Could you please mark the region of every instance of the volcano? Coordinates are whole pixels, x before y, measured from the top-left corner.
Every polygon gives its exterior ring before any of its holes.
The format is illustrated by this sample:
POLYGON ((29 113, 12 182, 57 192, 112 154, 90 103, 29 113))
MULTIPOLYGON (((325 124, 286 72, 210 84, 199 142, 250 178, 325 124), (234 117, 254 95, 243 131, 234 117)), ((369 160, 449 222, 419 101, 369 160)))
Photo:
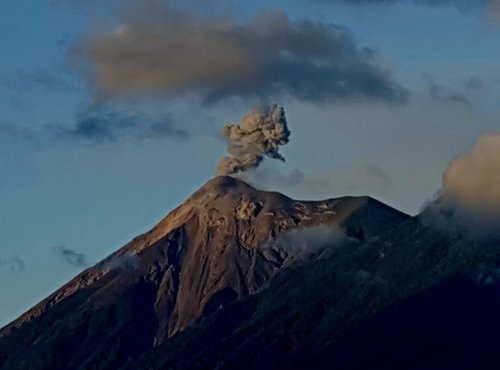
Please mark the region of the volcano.
POLYGON ((495 313, 500 307, 496 268, 500 247, 494 242, 477 243, 458 233, 447 233, 369 197, 346 197, 321 201, 297 201, 275 192, 260 191, 235 178, 222 176, 209 181, 150 230, 78 276, 0 331, 0 369, 64 369, 271 368, 378 368, 382 369, 421 368, 485 368, 493 363, 484 361, 500 344, 493 332, 500 330, 500 321, 495 313), (488 330, 473 330, 486 325, 488 330), (478 340, 478 332, 487 335, 478 340))

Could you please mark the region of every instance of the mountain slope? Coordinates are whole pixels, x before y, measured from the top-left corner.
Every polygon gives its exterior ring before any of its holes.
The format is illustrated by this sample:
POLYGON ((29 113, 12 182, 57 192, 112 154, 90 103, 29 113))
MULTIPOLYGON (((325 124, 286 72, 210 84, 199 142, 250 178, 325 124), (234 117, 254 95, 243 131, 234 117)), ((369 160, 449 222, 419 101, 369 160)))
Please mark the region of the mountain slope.
POLYGON ((500 343, 492 334, 492 328, 500 328, 500 318, 492 314, 499 303, 496 293, 500 288, 497 270, 478 266, 495 266, 498 260, 499 245, 476 244, 459 236, 451 237, 438 231, 423 227, 418 219, 409 219, 385 235, 379 236, 354 248, 347 246, 333 249, 332 253, 314 256, 278 274, 262 291, 221 309, 214 315, 202 319, 197 325, 128 363, 130 369, 196 368, 219 369, 245 368, 268 369, 296 368, 387 369, 470 369, 471 361, 494 368, 494 361, 475 357, 491 355, 500 343), (477 335, 485 332, 484 337, 468 335, 476 325, 481 325, 471 332, 477 335), (462 352, 466 347, 470 348, 470 353, 462 352), (486 287, 475 281, 486 282, 486 287), (454 302, 463 306, 453 307, 454 302))
MULTIPOLYGON (((133 361, 164 345, 168 345, 188 331, 195 330, 201 317, 216 317, 226 307, 234 307, 259 295, 266 283, 275 279, 301 265, 301 259, 313 261, 313 256, 301 257, 297 263, 293 263, 294 254, 291 250, 268 243, 291 230, 322 228, 341 230, 355 242, 343 245, 348 256, 361 245, 413 219, 368 197, 349 197, 316 202, 295 201, 277 193, 259 191, 240 181, 230 177, 219 177, 210 181, 158 224, 150 231, 140 236, 94 267, 88 269, 15 321, 0 331, 0 367, 7 369, 117 368, 133 361)), ((342 257, 338 263, 350 263, 342 257)))

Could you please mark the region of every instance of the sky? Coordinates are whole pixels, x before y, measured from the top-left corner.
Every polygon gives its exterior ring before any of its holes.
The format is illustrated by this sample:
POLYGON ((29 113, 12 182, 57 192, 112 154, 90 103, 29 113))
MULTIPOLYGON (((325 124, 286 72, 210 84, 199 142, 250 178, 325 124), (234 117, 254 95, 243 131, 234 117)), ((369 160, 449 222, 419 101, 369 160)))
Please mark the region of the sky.
POLYGON ((496 0, 281 0, 261 1, 201 0, 179 1, 20 0, 0 3, 0 274, 0 325, 8 323, 88 266, 94 264, 151 227, 212 176, 227 147, 221 132, 224 123, 235 122, 255 107, 276 103, 284 107, 290 133, 289 142, 279 150, 287 162, 266 159, 257 170, 249 172, 244 179, 260 188, 280 191, 295 198, 316 199, 368 194, 413 216, 440 190, 443 173, 454 158, 471 150, 483 135, 500 131, 500 3, 496 0))

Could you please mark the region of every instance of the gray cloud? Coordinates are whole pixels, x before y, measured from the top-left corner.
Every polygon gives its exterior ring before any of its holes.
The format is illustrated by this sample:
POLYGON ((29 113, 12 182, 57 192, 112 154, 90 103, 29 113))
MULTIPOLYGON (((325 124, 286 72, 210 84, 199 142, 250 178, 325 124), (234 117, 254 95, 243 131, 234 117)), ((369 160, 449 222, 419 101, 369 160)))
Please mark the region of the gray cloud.
POLYGON ((159 139, 167 137, 187 138, 189 135, 187 131, 175 127, 170 117, 151 118, 143 114, 135 114, 122 110, 117 110, 106 106, 93 104, 88 107, 77 114, 75 126, 70 128, 59 126, 50 128, 56 137, 64 139, 77 139, 93 143, 115 142, 125 138, 133 138, 138 140, 149 139, 159 139))
POLYGON ((79 253, 72 249, 64 246, 57 246, 52 248, 55 253, 59 256, 66 262, 72 266, 77 268, 84 267, 88 265, 87 258, 83 253, 79 253))
POLYGON ((163 2, 150 0, 136 3, 118 17, 119 27, 109 33, 91 34, 74 47, 71 59, 84 70, 90 61, 93 78, 100 93, 106 95, 169 93, 173 95, 194 94, 202 97, 206 103, 215 102, 226 97, 265 98, 287 95, 301 100, 318 103, 341 100, 382 100, 394 102, 406 101, 409 93, 393 80, 389 72, 377 64, 374 50, 359 47, 348 30, 340 26, 307 21, 294 21, 282 12, 277 11, 261 13, 247 23, 240 23, 228 18, 205 17, 170 7, 163 2))
POLYGON ((14 272, 20 272, 24 271, 25 267, 25 263, 21 258, 17 257, 4 258, 0 257, 0 268, 4 267, 5 268, 9 269, 9 271, 14 272))

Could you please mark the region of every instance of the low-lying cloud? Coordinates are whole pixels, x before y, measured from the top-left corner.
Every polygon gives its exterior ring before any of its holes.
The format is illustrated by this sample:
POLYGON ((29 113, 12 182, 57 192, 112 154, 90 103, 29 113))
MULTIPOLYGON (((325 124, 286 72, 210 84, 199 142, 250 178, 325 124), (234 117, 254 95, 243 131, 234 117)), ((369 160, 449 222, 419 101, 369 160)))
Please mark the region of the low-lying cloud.
POLYGON ((290 261, 305 258, 310 255, 321 251, 327 248, 337 248, 349 245, 357 245, 359 241, 346 235, 342 230, 331 226, 321 225, 321 226, 301 228, 294 229, 281 233, 277 237, 270 239, 260 247, 265 252, 268 248, 277 252, 285 259, 290 261))
POLYGON ((95 268, 100 271, 107 272, 114 270, 119 270, 128 268, 133 269, 137 268, 139 265, 139 258, 136 254, 127 253, 122 255, 116 254, 112 255, 97 264, 95 268))
POLYGON ((118 95, 168 93, 175 96, 196 94, 208 103, 231 97, 268 99, 283 95, 310 102, 318 103, 341 100, 380 100, 400 103, 408 98, 408 92, 393 80, 390 73, 377 63, 374 50, 358 46, 349 31, 341 26, 308 21, 292 21, 285 13, 278 11, 263 12, 244 24, 228 18, 207 17, 174 8, 165 2, 151 1, 136 1, 118 17, 119 26, 114 31, 89 35, 73 48, 72 60, 81 66, 90 61, 93 79, 99 92, 105 95, 118 95))

